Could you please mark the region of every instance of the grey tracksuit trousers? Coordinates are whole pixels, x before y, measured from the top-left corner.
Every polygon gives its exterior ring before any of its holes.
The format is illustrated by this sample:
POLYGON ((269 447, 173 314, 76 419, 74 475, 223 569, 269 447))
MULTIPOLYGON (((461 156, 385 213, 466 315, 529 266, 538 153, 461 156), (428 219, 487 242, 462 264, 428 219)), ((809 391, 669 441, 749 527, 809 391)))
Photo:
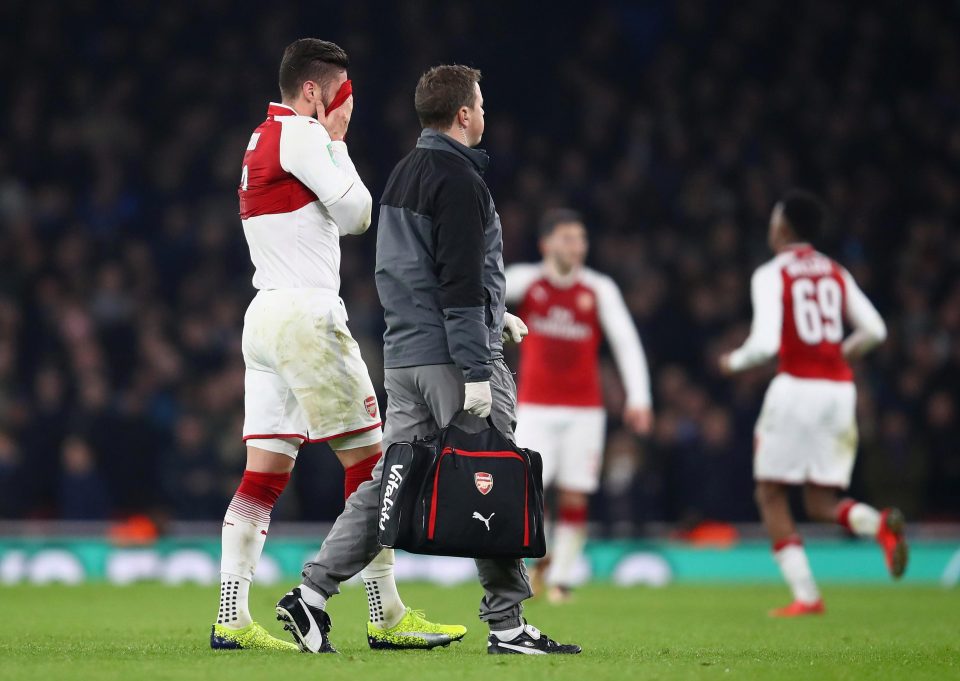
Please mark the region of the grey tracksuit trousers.
MULTIPOLYGON (((385 452, 391 443, 429 435, 448 423, 463 404, 464 382, 461 371, 453 364, 385 369, 385 387, 388 399, 383 446, 385 452)), ((338 592, 340 583, 361 571, 381 549, 377 541, 377 524, 380 484, 383 459, 374 470, 372 479, 362 484, 347 502, 344 512, 337 520, 315 559, 305 565, 303 573, 304 583, 329 597, 338 592)), ((478 559, 476 563, 480 582, 485 592, 480 607, 480 618, 494 630, 509 629, 521 625, 522 601, 533 595, 523 561, 507 559, 478 559)), ((516 423, 516 386, 512 375, 504 360, 495 360, 490 381, 493 397, 492 420, 501 432, 512 437, 516 423)), ((481 420, 466 416, 457 421, 467 428, 474 424, 477 431, 486 426, 481 420)))

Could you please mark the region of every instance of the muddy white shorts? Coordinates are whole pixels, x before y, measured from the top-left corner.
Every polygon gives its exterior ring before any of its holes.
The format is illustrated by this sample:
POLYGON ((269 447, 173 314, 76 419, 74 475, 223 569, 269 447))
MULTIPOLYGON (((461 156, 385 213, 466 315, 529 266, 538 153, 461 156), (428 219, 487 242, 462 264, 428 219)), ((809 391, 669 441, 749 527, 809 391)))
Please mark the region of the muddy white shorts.
POLYGON ((572 407, 545 405, 519 404, 517 417, 516 440, 520 446, 533 449, 541 454, 543 462, 543 483, 545 488, 555 486, 561 489, 592 494, 599 486, 605 437, 606 417, 605 410, 600 407, 572 407))
POLYGON ((381 419, 374 390, 358 346, 347 326, 347 314, 342 301, 336 293, 320 289, 279 289, 258 292, 245 313, 242 347, 245 364, 245 416, 243 439, 265 449, 295 457, 302 443, 328 441, 337 450, 375 444, 381 440, 381 419))
POLYGON ((796 484, 808 483, 845 489, 849 486, 857 449, 858 435, 856 420, 856 389, 853 383, 823 380, 797 378, 787 374, 779 374, 769 385, 755 430, 754 478, 758 480, 796 484))

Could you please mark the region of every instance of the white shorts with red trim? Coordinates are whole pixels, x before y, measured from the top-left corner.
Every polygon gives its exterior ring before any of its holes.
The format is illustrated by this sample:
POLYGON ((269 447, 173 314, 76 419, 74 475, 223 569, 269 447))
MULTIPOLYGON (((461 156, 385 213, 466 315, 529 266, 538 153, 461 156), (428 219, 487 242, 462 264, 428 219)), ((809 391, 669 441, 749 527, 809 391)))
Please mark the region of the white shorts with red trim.
POLYGON ((530 448, 540 453, 543 461, 543 481, 545 489, 554 486, 560 489, 590 494, 596 491, 599 486, 605 437, 606 413, 602 407, 573 407, 527 404, 519 404, 517 417, 516 440, 520 446, 530 448))
POLYGON ((856 419, 856 388, 852 382, 797 378, 787 374, 779 374, 769 385, 755 430, 754 476, 756 480, 797 484, 809 483, 846 489, 849 485, 855 461, 858 439, 856 419))
POLYGON ((256 441, 256 446, 295 457, 302 442, 329 441, 336 450, 375 444, 381 440, 381 418, 372 383, 358 347, 347 326, 347 314, 342 301, 334 292, 318 289, 280 289, 260 291, 248 307, 244 321, 242 348, 246 367, 244 441, 256 441))

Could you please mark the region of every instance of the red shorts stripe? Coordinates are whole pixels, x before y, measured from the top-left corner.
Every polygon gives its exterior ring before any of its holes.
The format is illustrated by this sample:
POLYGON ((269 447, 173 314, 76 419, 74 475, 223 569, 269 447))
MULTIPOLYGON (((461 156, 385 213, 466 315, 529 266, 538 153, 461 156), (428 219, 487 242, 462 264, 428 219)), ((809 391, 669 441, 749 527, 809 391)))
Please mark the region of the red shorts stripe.
POLYGON ((279 439, 298 438, 303 440, 307 439, 305 435, 299 434, 252 434, 243 436, 242 440, 245 441, 253 439, 279 439))
POLYGON ((325 442, 330 440, 366 432, 382 426, 382 422, 377 422, 376 424, 353 430, 317 439, 306 438, 306 442, 313 443, 325 442))
POLYGON ((339 438, 366 432, 382 426, 382 421, 377 423, 357 429, 319 438, 314 439, 302 434, 252 434, 243 436, 242 441, 262 439, 279 439, 298 438, 302 440, 306 443, 320 443, 339 438))

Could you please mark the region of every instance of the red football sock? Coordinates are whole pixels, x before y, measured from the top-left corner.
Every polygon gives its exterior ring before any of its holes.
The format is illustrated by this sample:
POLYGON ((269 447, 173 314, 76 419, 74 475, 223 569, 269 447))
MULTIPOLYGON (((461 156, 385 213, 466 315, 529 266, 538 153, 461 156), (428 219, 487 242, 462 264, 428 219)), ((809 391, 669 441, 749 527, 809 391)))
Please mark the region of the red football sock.
POLYGON ((239 486, 228 508, 228 513, 253 523, 268 524, 270 519, 270 514, 277 500, 290 479, 290 473, 269 473, 246 470, 239 486))
POLYGON ((588 518, 588 506, 564 506, 560 505, 558 512, 558 522, 571 525, 585 525, 588 518))
POLYGON ((776 553, 790 545, 803 547, 803 541, 799 534, 793 534, 785 538, 774 542, 773 543, 773 551, 776 553))
POLYGON ((345 500, 349 498, 359 487, 363 483, 372 478, 372 473, 374 468, 381 457, 383 453, 377 453, 349 467, 345 468, 344 487, 345 500))
POLYGON ((850 510, 858 503, 853 499, 848 498, 840 501, 837 506, 836 511, 836 521, 839 525, 852 532, 849 520, 850 510))

